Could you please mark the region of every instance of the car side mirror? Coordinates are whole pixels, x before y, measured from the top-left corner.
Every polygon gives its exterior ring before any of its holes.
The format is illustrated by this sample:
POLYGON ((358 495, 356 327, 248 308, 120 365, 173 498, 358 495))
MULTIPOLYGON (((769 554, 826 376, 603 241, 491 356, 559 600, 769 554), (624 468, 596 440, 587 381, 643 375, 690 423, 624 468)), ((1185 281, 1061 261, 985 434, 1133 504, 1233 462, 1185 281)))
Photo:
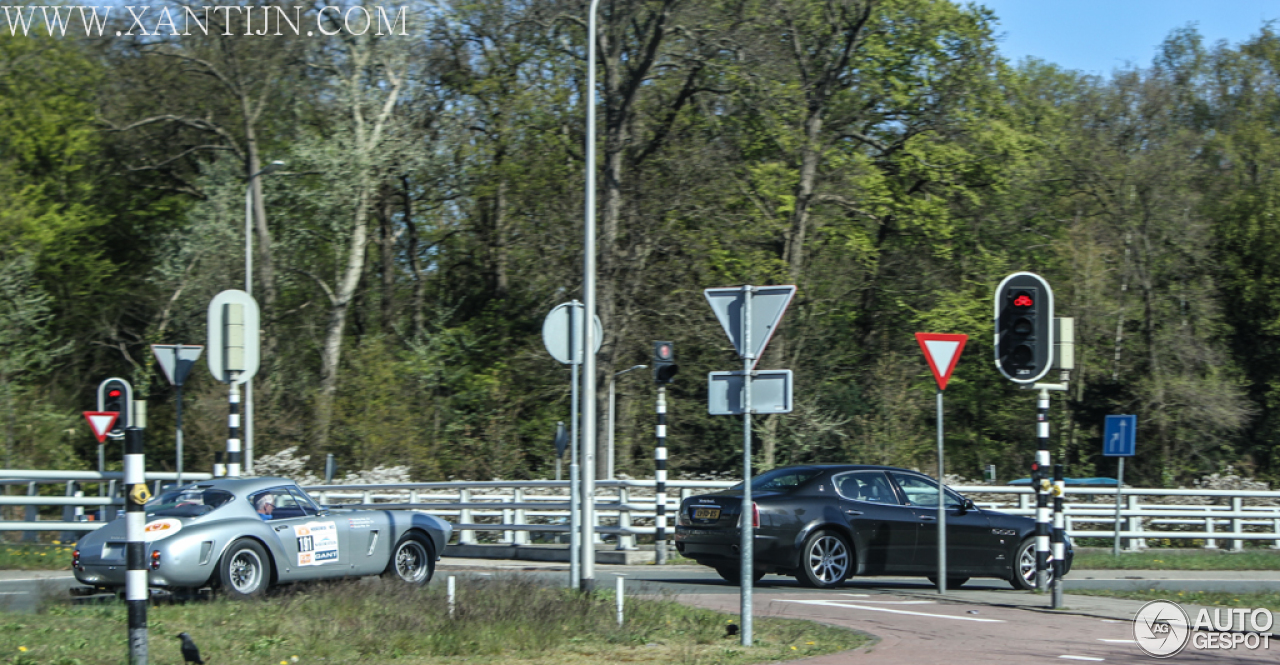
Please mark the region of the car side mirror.
POLYGON ((962 502, 960 508, 960 513, 963 514, 971 510, 976 510, 976 506, 972 500, 968 498, 964 498, 962 502))

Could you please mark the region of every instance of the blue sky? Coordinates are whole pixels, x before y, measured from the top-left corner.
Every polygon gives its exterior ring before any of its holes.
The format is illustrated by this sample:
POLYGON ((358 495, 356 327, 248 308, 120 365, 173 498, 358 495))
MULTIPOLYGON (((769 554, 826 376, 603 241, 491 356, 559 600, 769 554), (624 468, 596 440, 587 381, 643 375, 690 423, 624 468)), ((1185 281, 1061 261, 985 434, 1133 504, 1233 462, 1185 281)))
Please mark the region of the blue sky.
POLYGON ((995 12, 1000 21, 996 28, 1001 52, 1013 62, 1032 56, 1072 69, 1094 74, 1107 75, 1129 63, 1145 67, 1150 65, 1159 45, 1172 30, 1194 23, 1209 45, 1222 40, 1237 44, 1258 33, 1264 21, 1280 19, 1280 0, 1084 0, 977 0, 976 4, 984 5, 995 12))

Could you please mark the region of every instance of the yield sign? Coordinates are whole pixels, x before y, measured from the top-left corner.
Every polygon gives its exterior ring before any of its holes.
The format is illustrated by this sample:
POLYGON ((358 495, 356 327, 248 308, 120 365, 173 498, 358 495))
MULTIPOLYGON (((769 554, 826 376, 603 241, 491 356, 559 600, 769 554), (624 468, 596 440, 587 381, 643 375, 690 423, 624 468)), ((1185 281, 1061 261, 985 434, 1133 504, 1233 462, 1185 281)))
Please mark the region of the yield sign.
POLYGON ((114 425, 119 415, 119 412, 97 412, 87 411, 82 413, 90 425, 99 443, 103 443, 108 434, 114 425))
POLYGON ((709 288, 704 290, 704 295, 739 355, 746 358, 749 352, 753 360, 752 369, 758 364, 763 350, 773 335, 779 322, 797 290, 794 285, 773 286, 709 288), (744 321, 747 301, 750 297, 750 321, 744 321), (749 337, 749 349, 745 341, 749 337))
POLYGON ((967 340, 966 334, 914 333, 918 342, 934 375, 940 390, 945 390, 947 384, 967 340))

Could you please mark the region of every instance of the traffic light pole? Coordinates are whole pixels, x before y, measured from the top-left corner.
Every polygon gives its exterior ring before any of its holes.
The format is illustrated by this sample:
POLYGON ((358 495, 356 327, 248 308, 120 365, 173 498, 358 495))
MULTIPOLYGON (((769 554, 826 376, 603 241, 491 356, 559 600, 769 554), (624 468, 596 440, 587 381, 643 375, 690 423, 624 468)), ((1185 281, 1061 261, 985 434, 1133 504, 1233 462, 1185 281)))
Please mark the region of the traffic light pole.
POLYGON ((666 486, 667 464, 666 431, 666 385, 659 385, 657 389, 657 399, 656 403, 657 421, 655 455, 655 490, 656 516, 655 559, 656 565, 665 565, 667 561, 666 522, 666 486))
POLYGON ((1041 389, 1038 400, 1037 419, 1038 446, 1035 463, 1033 467, 1033 481, 1036 487, 1037 499, 1035 542, 1036 548, 1036 588, 1041 591, 1047 589, 1048 579, 1050 544, 1049 532, 1050 514, 1048 499, 1049 495, 1049 481, 1046 474, 1050 463, 1049 449, 1049 427, 1048 416, 1050 404, 1048 390, 1041 389))

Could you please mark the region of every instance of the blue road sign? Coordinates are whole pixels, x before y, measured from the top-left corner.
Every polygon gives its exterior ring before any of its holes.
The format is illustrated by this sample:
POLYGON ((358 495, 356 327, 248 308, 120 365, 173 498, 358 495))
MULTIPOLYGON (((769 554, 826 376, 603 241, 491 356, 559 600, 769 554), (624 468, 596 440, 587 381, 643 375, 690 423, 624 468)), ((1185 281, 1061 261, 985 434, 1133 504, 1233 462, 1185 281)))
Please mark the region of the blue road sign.
POLYGON ((1105 419, 1103 446, 1103 456, 1129 457, 1135 456, 1136 440, 1136 415, 1108 415, 1105 419))

